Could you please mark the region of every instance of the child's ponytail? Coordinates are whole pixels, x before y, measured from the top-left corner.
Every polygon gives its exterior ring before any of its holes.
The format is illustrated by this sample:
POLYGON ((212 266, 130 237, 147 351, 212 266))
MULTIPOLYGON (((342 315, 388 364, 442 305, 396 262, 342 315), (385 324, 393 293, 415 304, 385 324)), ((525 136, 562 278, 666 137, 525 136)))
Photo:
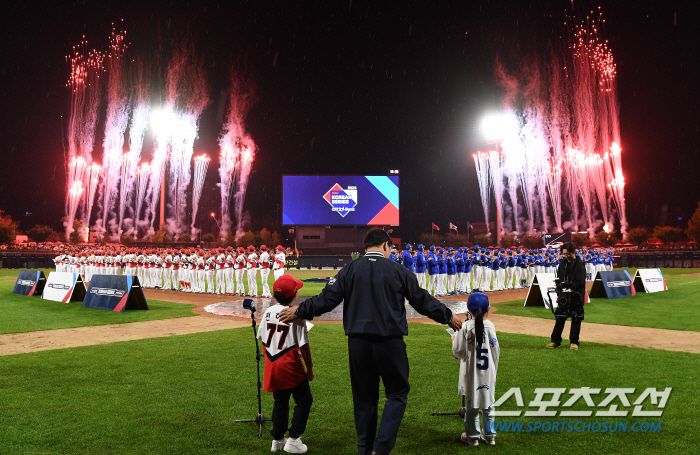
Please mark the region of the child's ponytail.
POLYGON ((483 314, 480 309, 477 309, 471 312, 474 317, 475 321, 475 334, 476 340, 479 346, 483 345, 484 335, 484 331, 483 314))

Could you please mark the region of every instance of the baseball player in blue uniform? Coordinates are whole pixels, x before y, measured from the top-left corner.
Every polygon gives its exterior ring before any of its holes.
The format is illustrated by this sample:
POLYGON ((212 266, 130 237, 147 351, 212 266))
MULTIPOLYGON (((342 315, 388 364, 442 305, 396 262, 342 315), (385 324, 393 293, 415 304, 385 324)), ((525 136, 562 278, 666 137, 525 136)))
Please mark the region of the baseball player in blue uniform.
POLYGON ((426 289, 426 276, 427 260, 425 256, 425 246, 421 244, 418 244, 416 254, 414 258, 415 260, 415 271, 418 281, 420 287, 426 289))
POLYGON ((437 291, 437 282, 439 270, 439 266, 437 260, 435 252, 435 246, 431 245, 427 256, 428 274, 428 284, 427 288, 428 292, 432 295, 436 295, 437 291))
POLYGON ((447 276, 447 282, 446 295, 455 295, 456 291, 456 283, 457 271, 456 256, 454 252, 454 248, 450 247, 446 256, 447 276))
POLYGON ((401 257, 403 264, 407 269, 415 272, 415 268, 414 259, 412 255, 412 251, 413 247, 410 243, 406 244, 401 257))
POLYGON ((397 249, 396 245, 392 245, 390 254, 389 259, 397 263, 401 263, 401 262, 397 253, 397 249))
POLYGON ((445 296, 447 293, 447 267, 444 248, 440 248, 439 253, 437 256, 437 260, 439 265, 438 278, 438 284, 439 290, 436 295, 441 296, 445 296))

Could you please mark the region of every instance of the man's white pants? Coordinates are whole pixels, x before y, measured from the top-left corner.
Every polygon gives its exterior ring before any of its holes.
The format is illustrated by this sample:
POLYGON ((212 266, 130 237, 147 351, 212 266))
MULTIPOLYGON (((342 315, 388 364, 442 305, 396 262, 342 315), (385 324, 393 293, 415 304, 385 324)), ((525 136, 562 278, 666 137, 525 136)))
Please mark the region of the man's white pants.
POLYGON ((246 270, 241 268, 242 269, 236 269, 235 271, 236 283, 236 288, 235 293, 242 295, 245 295, 245 289, 244 287, 243 276, 246 270))
POLYGON ((439 273, 440 279, 440 294, 442 295, 446 295, 447 293, 447 274, 445 273, 441 273, 440 275, 439 273))
POLYGON ((474 281, 473 288, 481 290, 483 286, 482 286, 484 279, 485 268, 481 266, 475 266, 474 271, 474 281))
POLYGON ((224 270, 222 269, 217 269, 216 272, 216 293, 218 294, 225 293, 226 291, 225 281, 224 270))
POLYGON ((180 289, 180 282, 179 284, 180 276, 180 270, 178 269, 173 269, 171 273, 172 287, 173 289, 178 290, 180 289))
POLYGON ((456 290, 455 288, 457 275, 454 274, 450 275, 448 273, 447 293, 455 292, 456 290))
POLYGON ((482 271, 482 278, 480 286, 480 290, 484 291, 491 291, 491 283, 493 272, 492 274, 492 269, 485 267, 484 267, 482 271))
POLYGON ((207 292, 211 294, 214 293, 214 278, 215 270, 206 270, 206 275, 207 288, 207 292))
POLYGON ((261 278, 262 284, 262 294, 260 294, 264 297, 271 297, 271 295, 268 280, 270 269, 268 268, 262 268, 260 271, 261 278))
POLYGON ((172 267, 166 267, 164 268, 163 269, 163 281, 164 279, 163 289, 169 290, 172 286, 171 285, 172 267))
POLYGON ((426 288, 426 274, 427 273, 423 272, 422 273, 416 272, 416 276, 418 281, 419 287, 420 287, 424 289, 426 288))
POLYGON ((231 294, 235 293, 234 292, 235 287, 234 282, 234 269, 230 267, 228 268, 224 268, 223 274, 226 282, 226 293, 231 294))
POLYGON ((251 268, 247 270, 248 282, 248 295, 253 296, 257 296, 257 280, 256 282, 257 269, 255 268, 251 268))
POLYGON ((427 288, 426 288, 428 292, 432 295, 435 295, 436 291, 437 279, 438 275, 434 275, 428 274, 427 288))
POLYGON ((197 292, 201 293, 205 292, 205 287, 206 271, 202 269, 198 269, 197 272, 197 292))

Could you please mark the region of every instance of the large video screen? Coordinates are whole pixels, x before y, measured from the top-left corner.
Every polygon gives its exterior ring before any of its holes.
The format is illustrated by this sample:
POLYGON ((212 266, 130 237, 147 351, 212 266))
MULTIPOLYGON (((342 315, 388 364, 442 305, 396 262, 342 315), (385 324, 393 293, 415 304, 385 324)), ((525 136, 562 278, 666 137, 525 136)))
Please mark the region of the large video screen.
POLYGON ((384 225, 399 226, 399 176, 336 176, 284 175, 283 180, 283 224, 288 225, 384 225))

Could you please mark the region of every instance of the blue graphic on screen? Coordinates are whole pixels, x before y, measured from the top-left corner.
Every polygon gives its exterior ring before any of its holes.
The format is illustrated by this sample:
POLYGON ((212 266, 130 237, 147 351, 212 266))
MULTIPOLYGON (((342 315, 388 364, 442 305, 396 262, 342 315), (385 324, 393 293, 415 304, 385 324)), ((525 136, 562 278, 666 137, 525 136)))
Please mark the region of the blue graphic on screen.
POLYGON ((283 176, 283 225, 399 225, 399 199, 398 176, 283 176))

